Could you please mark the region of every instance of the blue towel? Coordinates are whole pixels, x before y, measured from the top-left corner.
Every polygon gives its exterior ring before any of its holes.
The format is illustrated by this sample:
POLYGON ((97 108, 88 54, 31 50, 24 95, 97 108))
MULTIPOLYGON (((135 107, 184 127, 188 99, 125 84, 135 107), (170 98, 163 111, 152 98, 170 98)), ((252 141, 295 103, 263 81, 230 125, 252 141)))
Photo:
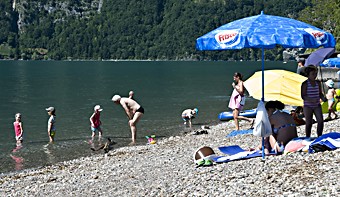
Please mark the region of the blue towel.
POLYGON ((230 146, 218 147, 219 150, 223 153, 228 155, 232 155, 236 154, 240 152, 242 152, 246 151, 239 146, 237 145, 234 145, 230 146))
POLYGON ((243 149, 237 145, 235 145, 231 146, 219 147, 219 150, 223 153, 228 155, 230 156, 221 156, 215 157, 213 158, 214 162, 218 163, 234 161, 235 160, 247 159, 256 157, 260 157, 262 156, 262 152, 260 151, 248 151, 243 149))
POLYGON ((339 144, 340 133, 332 132, 333 133, 329 133, 322 135, 314 140, 309 146, 309 148, 308 152, 311 153, 320 152, 328 150, 334 150, 338 148, 339 144), (333 140, 337 140, 339 142, 335 143, 335 142, 337 142, 333 140), (334 142, 335 144, 333 144, 334 142))
POLYGON ((232 137, 237 135, 248 134, 252 134, 253 133, 253 129, 250 129, 246 130, 234 130, 225 137, 232 137))

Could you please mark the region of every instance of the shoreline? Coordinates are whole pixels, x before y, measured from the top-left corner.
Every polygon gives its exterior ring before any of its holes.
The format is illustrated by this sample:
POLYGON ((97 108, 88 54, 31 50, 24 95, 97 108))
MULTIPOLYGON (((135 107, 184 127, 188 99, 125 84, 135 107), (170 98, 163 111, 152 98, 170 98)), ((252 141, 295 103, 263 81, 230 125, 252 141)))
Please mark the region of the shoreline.
MULTIPOLYGON (((18 172, 11 172, 0 176, 0 195, 5 196, 43 196, 47 195, 56 196, 77 196, 81 195, 98 196, 111 196, 115 195, 126 196, 206 196, 308 196, 312 195, 327 196, 336 196, 340 194, 340 186, 337 181, 340 176, 340 161, 339 150, 310 154, 306 153, 295 153, 284 155, 266 157, 264 162, 261 157, 218 164, 208 167, 201 167, 197 168, 193 160, 193 153, 202 146, 210 146, 217 155, 224 155, 218 150, 218 146, 238 145, 245 149, 257 146, 261 139, 250 134, 225 138, 234 128, 233 122, 227 121, 209 127, 208 134, 196 135, 189 133, 157 140, 157 144, 126 147, 111 150, 106 154, 104 153, 88 157, 83 157, 76 159, 38 168, 28 169, 18 172)), ((336 131, 340 126, 339 120, 326 121, 323 134, 336 131)), ((297 127, 299 137, 304 137, 304 126, 297 127)), ((245 121, 240 121, 241 129, 248 129, 249 123, 245 121)), ((316 137, 316 124, 312 126, 312 137, 316 137)))

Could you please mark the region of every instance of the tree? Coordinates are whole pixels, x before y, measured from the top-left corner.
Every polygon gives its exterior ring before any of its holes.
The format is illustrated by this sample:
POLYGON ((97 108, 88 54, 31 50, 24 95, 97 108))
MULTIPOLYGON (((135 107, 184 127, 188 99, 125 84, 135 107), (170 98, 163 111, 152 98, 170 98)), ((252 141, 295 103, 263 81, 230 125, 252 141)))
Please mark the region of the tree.
POLYGON ((338 0, 312 0, 310 6, 303 10, 299 13, 299 20, 303 21, 307 23, 329 32, 333 34, 336 38, 338 42, 337 46, 337 50, 340 50, 340 43, 339 45, 340 37, 340 1, 338 0))

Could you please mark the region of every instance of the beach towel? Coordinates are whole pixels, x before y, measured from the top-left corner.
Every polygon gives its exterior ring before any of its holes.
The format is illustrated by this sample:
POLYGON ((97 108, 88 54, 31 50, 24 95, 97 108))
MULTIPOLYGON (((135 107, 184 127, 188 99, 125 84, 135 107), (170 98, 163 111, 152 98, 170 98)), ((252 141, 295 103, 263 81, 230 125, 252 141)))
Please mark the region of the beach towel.
POLYGON ((213 161, 217 163, 227 162, 236 160, 247 159, 255 157, 260 157, 262 156, 261 151, 257 150, 252 151, 248 151, 243 149, 237 145, 232 145, 234 146, 229 146, 219 147, 218 149, 223 153, 229 155, 227 156, 220 156, 213 158, 213 161))
POLYGON ((265 105, 263 101, 258 102, 257 111, 253 132, 254 137, 255 136, 262 137, 266 137, 271 135, 272 131, 271 124, 270 124, 267 112, 265 108, 265 105))
POLYGON ((225 137, 231 137, 244 134, 249 134, 253 133, 253 130, 251 129, 247 129, 249 130, 234 130, 225 137))
POLYGON ((309 145, 316 139, 314 138, 302 137, 298 137, 293 139, 287 143, 284 150, 284 154, 286 154, 300 151, 307 152, 308 152, 309 145))
POLYGON ((340 133, 334 132, 330 133, 329 133, 322 135, 314 140, 309 146, 308 152, 311 153, 320 152, 328 150, 334 150, 340 147, 340 133))
POLYGON ((240 111, 242 110, 245 103, 245 97, 240 95, 239 92, 238 93, 236 89, 234 89, 230 98, 229 104, 228 107, 232 109, 238 109, 240 111))

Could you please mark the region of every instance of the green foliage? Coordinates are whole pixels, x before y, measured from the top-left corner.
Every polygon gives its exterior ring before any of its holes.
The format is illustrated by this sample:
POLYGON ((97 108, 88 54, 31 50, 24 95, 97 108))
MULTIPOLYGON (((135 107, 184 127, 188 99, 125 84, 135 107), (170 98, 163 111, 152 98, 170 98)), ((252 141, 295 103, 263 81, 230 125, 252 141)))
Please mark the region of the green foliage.
POLYGON ((338 0, 312 0, 310 6, 300 12, 299 16, 299 20, 303 21, 330 32, 331 33, 335 36, 338 44, 337 43, 336 49, 340 51, 340 43, 339 45, 340 39, 340 1, 338 0))
MULTIPOLYGON (((49 0, 33 1, 17 1, 16 10, 12 9, 12 1, 0 2, 0 10, 6 10, 0 13, 0 44, 4 43, 11 48, 9 57, 27 59, 53 59, 57 60, 74 59, 91 59, 95 60, 108 59, 156 59, 179 60, 185 59, 204 60, 261 60, 261 51, 256 49, 250 49, 227 51, 197 51, 195 47, 196 38, 226 23, 245 17, 259 14, 263 10, 265 14, 275 15, 296 18, 331 31, 335 35, 340 35, 339 26, 339 7, 338 0, 319 1, 315 0, 268 0, 264 1, 244 0, 121 0, 104 0, 101 7, 98 0, 49 0), (329 17, 329 10, 335 14, 329 17), (21 24, 17 25, 20 18, 21 24)), ((265 58, 269 60, 282 60, 282 47, 265 51, 265 58)))

